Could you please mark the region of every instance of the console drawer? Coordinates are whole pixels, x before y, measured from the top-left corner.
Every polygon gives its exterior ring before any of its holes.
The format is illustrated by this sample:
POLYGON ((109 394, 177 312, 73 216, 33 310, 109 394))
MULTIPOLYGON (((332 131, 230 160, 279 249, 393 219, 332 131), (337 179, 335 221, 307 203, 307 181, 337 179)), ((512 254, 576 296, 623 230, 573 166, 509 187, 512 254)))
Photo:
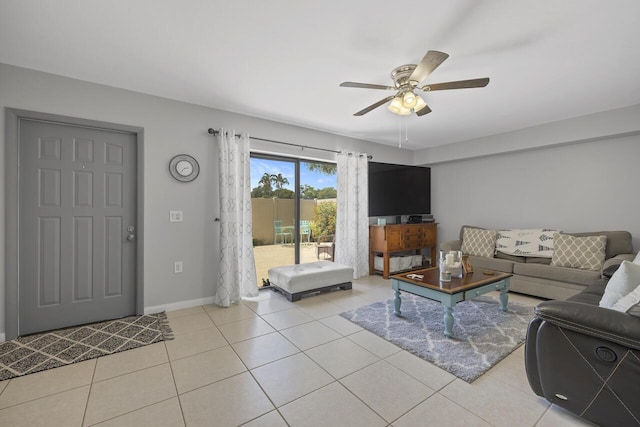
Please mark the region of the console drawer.
POLYGON ((478 296, 494 291, 500 291, 506 288, 507 284, 506 279, 498 282, 485 285, 475 289, 465 291, 465 299, 469 299, 478 296))
POLYGON ((418 234, 413 233, 411 234, 404 234, 404 244, 405 248, 419 248, 423 246, 424 239, 422 233, 418 233, 418 234))

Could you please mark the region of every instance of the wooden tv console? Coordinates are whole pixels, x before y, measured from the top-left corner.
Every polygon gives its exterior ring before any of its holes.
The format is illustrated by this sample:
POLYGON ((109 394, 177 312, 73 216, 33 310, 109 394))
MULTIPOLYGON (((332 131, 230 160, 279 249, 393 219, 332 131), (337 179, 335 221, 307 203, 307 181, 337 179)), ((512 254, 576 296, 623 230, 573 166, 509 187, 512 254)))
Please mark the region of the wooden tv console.
MULTIPOLYGON (((370 274, 382 274, 385 279, 389 279, 389 263, 390 255, 394 253, 413 251, 417 254, 421 254, 421 249, 426 248, 430 248, 431 261, 431 266, 436 266, 437 230, 437 223, 423 223, 421 224, 403 224, 373 225, 369 226, 370 242, 370 274), (374 261, 376 254, 382 254, 383 258, 384 268, 382 271, 374 269, 374 261)), ((424 268, 421 266, 415 269, 424 268)))

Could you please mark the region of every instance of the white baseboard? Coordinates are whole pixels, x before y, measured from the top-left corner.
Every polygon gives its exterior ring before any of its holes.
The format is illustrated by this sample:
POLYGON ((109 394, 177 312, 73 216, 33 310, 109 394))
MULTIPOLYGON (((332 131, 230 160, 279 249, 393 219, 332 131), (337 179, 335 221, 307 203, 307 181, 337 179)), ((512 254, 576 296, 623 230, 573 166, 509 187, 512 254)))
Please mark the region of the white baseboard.
POLYGON ((4 342, 6 337, 5 333, 0 333, 0 342, 4 342))
POLYGON ((144 312, 146 314, 156 313, 164 311, 168 312, 171 311, 205 305, 214 303, 214 296, 211 297, 201 298, 160 305, 145 307, 144 312))

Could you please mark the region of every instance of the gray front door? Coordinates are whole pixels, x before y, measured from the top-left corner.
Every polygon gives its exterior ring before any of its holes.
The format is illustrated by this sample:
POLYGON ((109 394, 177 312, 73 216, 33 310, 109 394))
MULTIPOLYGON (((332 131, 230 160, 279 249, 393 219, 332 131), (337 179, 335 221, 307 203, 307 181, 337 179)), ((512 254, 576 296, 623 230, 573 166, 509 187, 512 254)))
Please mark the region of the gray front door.
POLYGON ((19 335, 27 334, 135 314, 136 242, 135 238, 136 198, 136 136, 130 133, 31 120, 20 119, 19 131, 19 335))

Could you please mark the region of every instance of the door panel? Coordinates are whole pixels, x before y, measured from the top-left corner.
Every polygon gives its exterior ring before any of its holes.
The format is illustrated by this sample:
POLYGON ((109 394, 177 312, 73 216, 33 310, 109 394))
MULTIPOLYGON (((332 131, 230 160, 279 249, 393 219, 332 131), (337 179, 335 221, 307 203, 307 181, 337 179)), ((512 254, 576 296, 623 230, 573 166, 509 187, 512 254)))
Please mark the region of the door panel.
POLYGON ((26 334, 135 314, 135 301, 136 242, 126 240, 126 227, 135 226, 136 210, 136 138, 134 134, 20 119, 19 182, 19 335, 26 334))
POLYGON ((82 301, 91 299, 93 296, 92 284, 93 280, 92 268, 93 264, 93 217, 76 217, 74 220, 74 254, 73 301, 82 301))

